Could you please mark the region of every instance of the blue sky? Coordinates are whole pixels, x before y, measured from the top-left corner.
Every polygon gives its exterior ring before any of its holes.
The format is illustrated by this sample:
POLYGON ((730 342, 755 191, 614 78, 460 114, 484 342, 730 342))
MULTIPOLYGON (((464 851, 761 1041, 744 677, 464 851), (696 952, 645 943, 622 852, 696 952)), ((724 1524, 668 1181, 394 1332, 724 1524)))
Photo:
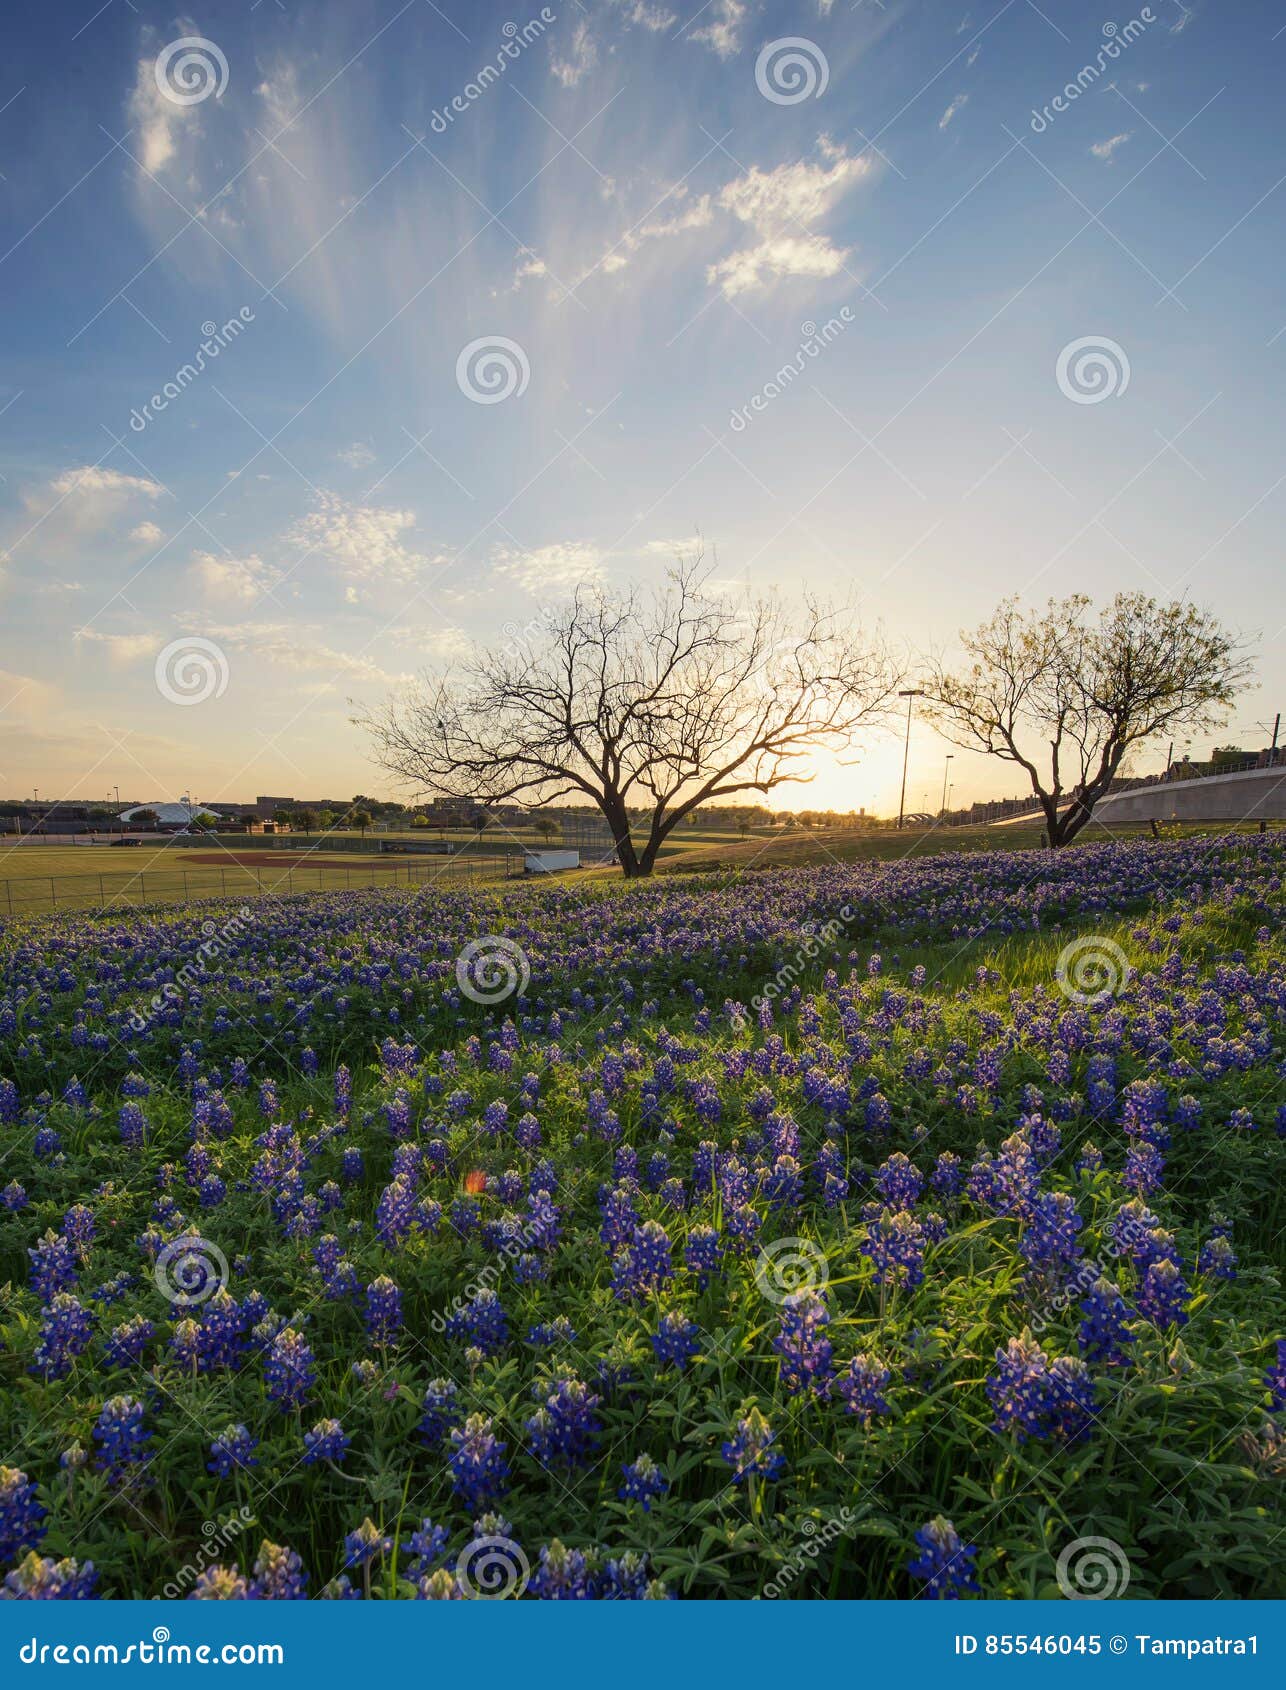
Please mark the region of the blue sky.
MULTIPOLYGON (((0 793, 209 798, 384 791, 348 714, 473 639, 512 640, 578 579, 648 583, 700 535, 723 582, 848 599, 897 639, 942 648, 1005 593, 1189 593, 1263 641, 1262 681, 1224 737, 1257 744, 1283 693, 1283 261, 1285 13, 1271 3, 1083 5, 1079 0, 859 0, 589 0, 499 7, 488 0, 240 0, 178 13, 145 0, 7 7, 0 73, 0 335, 0 793), (1069 352, 1081 340, 1104 349, 1103 399, 1069 352), (775 372, 796 360, 805 372, 773 394, 775 372), (1076 100, 1051 103, 1089 65, 1076 100), (816 358, 799 350, 830 323, 816 358)), ((896 801, 901 746, 890 740, 781 801, 886 808, 896 801)), ((922 729, 912 739, 911 806, 937 807, 946 747, 922 729)), ((1016 790, 1008 770, 957 754, 956 800, 1016 790)))

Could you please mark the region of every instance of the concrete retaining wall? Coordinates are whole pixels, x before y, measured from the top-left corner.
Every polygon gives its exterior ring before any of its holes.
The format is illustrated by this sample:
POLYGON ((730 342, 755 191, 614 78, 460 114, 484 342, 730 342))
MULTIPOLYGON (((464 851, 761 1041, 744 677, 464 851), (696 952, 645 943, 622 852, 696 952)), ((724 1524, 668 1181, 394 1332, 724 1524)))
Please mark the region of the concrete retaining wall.
POLYGON ((1095 808, 1094 816, 1108 827, 1118 823, 1142 821, 1226 821, 1286 819, 1286 765, 1161 784, 1104 798, 1095 808))

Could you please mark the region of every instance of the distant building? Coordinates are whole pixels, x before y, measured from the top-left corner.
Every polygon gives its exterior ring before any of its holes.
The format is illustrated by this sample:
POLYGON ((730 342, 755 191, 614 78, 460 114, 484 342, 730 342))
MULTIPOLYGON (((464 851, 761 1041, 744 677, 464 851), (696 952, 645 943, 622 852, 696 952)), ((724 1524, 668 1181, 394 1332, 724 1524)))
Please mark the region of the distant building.
POLYGON ((210 804, 199 804, 187 800, 180 802, 158 802, 136 806, 122 813, 118 820, 135 825, 144 811, 150 811, 156 816, 156 826, 163 828, 186 827, 200 815, 221 815, 221 811, 210 804))

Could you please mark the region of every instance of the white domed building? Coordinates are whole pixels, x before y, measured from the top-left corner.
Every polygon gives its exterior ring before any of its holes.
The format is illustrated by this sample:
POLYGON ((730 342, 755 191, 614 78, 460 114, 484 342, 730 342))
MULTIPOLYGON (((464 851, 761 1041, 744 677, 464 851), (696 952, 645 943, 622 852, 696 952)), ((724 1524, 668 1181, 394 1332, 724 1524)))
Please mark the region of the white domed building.
POLYGON ((155 825, 162 828, 183 828, 191 825, 198 816, 219 814, 211 806, 193 803, 186 799, 180 802, 158 802, 134 807, 122 813, 118 819, 127 824, 143 825, 148 811, 156 817, 155 825))

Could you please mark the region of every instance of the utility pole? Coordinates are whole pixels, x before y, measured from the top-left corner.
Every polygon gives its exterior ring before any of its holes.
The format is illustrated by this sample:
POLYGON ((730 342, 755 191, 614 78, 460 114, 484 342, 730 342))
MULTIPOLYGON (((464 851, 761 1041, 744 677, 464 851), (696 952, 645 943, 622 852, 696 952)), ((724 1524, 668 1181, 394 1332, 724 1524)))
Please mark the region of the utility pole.
POLYGON ((902 831, 905 811, 905 798, 909 751, 909 740, 913 702, 915 698, 924 695, 922 689, 900 689, 897 696, 907 698, 907 716, 901 789, 897 829, 902 831))
POLYGON ((1277 759, 1278 739, 1282 714, 1278 711, 1275 718, 1270 755, 1270 765, 1275 767, 1277 759))

